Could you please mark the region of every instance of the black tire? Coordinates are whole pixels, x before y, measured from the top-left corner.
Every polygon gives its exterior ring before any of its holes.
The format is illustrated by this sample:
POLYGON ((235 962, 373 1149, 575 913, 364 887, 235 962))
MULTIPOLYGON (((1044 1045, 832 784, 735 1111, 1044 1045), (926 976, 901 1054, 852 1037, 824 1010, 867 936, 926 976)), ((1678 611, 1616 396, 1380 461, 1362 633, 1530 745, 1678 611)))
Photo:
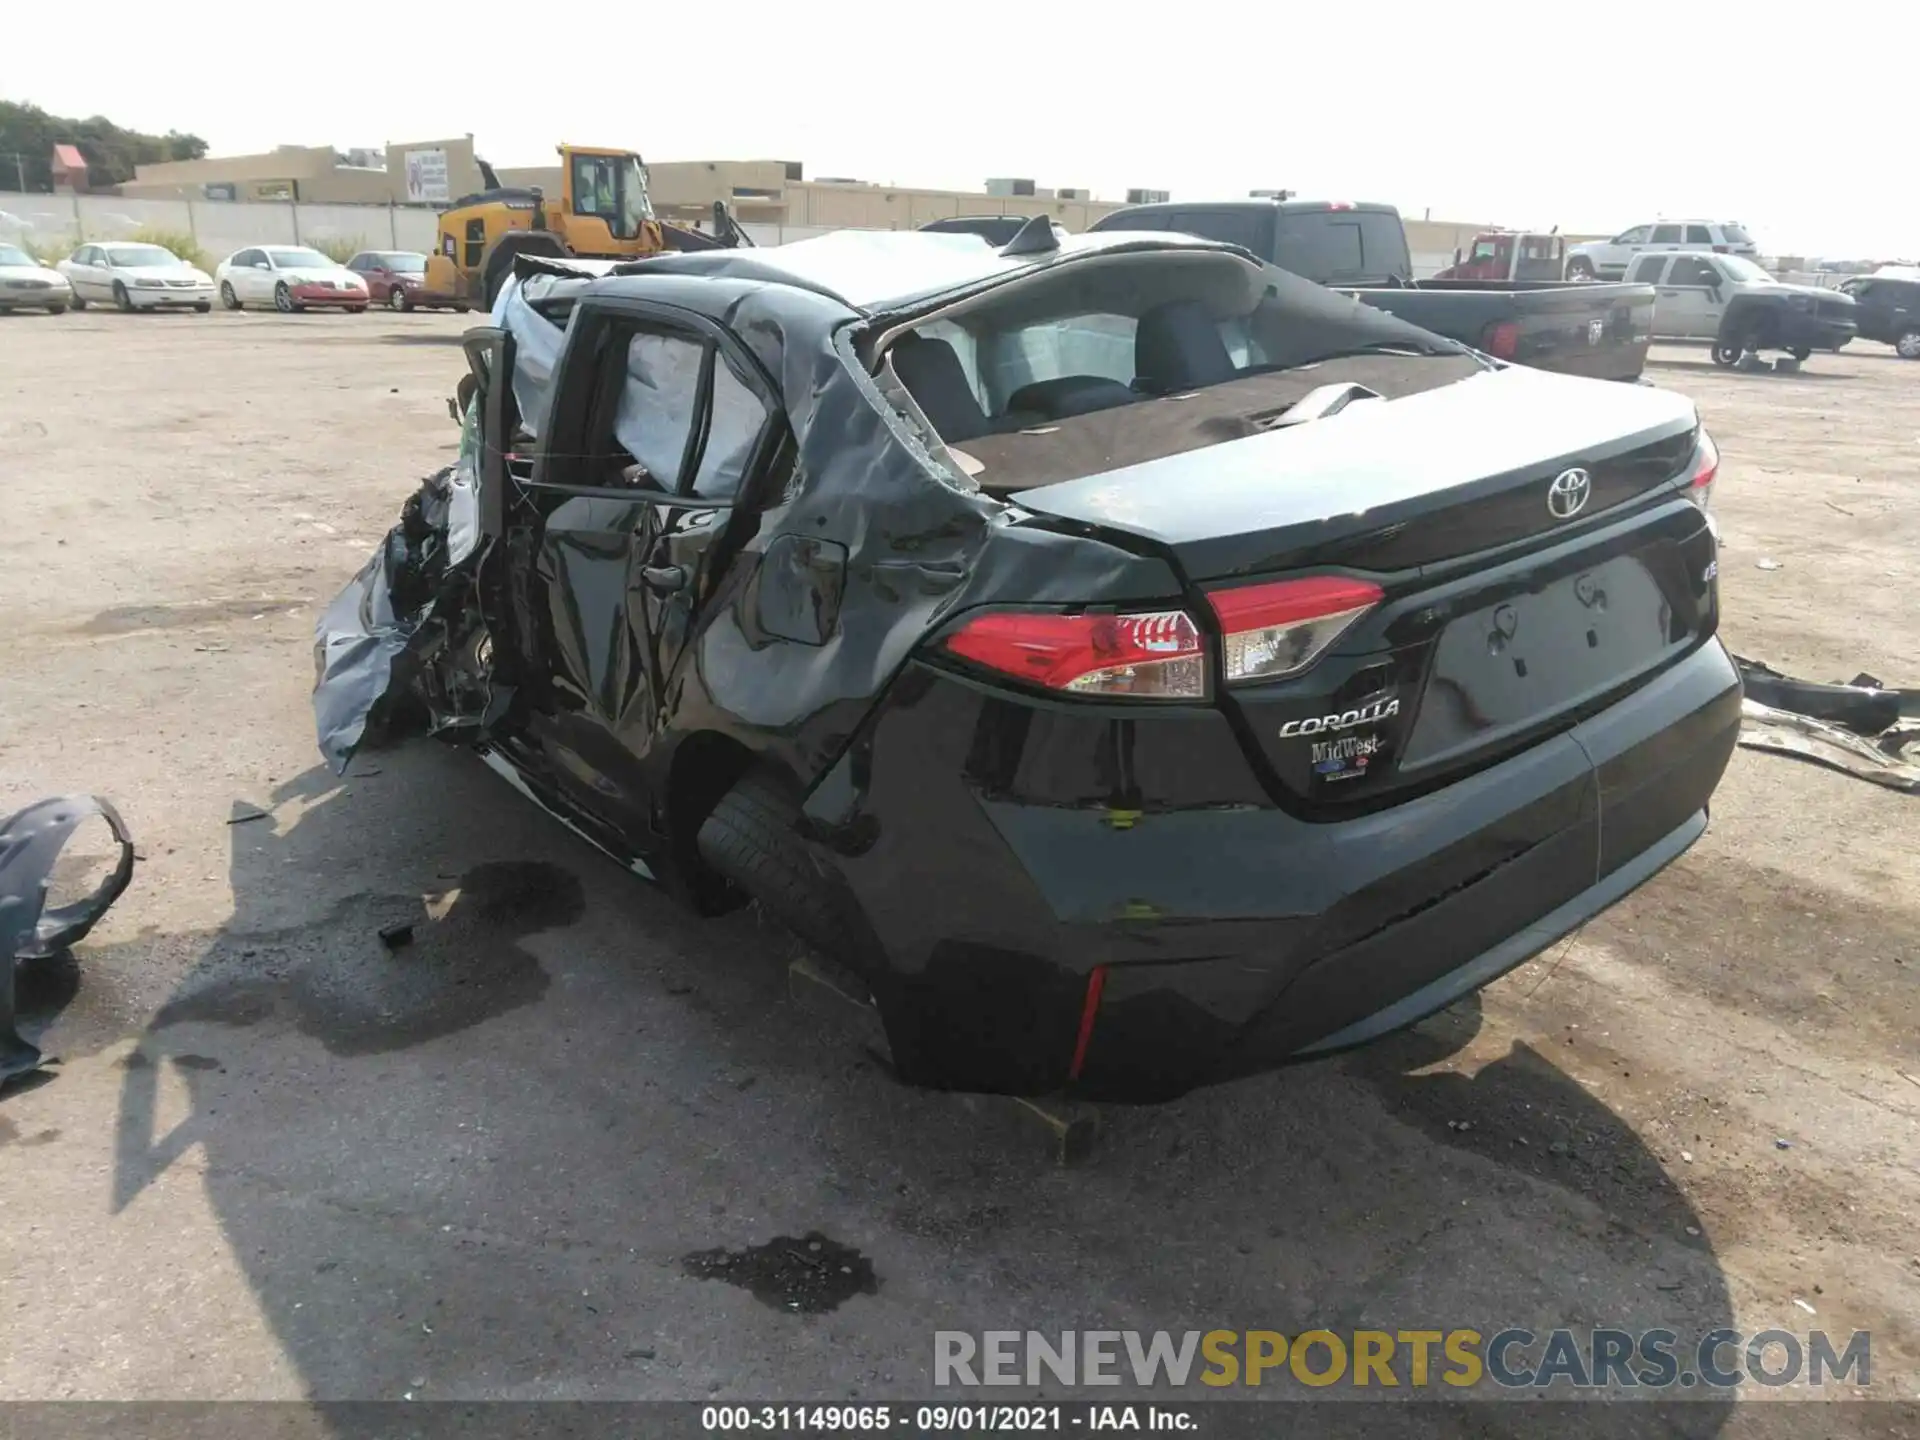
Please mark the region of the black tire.
POLYGON ((205 301, 201 302, 196 302, 194 306, 195 311, 202 314, 210 313, 212 306, 211 302, 205 301))
POLYGON ((1809 359, 1813 352, 1812 347, 1804 346, 1796 346, 1789 349, 1788 353, 1798 362, 1804 362, 1809 359))
POLYGON ((414 308, 411 300, 403 286, 396 284, 390 287, 386 303, 388 309, 404 313, 409 312, 414 308))
POLYGON ((78 294, 77 289, 71 303, 72 307, 76 312, 86 310, 88 302, 78 294))
POLYGON ((1570 280, 1592 280, 1595 273, 1591 262, 1584 257, 1577 257, 1568 263, 1567 275, 1570 280))
POLYGON ((276 285, 273 297, 274 308, 281 313, 299 313, 304 311, 304 307, 293 300, 290 289, 283 281, 276 285))
POLYGON ((1736 365, 1744 352, 1745 347, 1738 342, 1716 341, 1712 350, 1713 363, 1724 368, 1730 368, 1736 365))
POLYGON ((861 970, 868 957, 863 940, 870 932, 857 903, 841 877, 818 862, 796 830, 801 813, 799 804, 777 778, 764 771, 750 771, 723 796, 700 828, 696 842, 699 855, 708 866, 764 907, 769 915, 826 955, 848 961, 861 970))
POLYGON ((563 257, 569 253, 563 242, 549 231, 517 231, 504 236, 487 258, 483 274, 485 305, 490 311, 507 279, 512 275, 514 258, 521 254, 563 257))
POLYGON ((53 315, 59 315, 64 314, 68 307, 64 304, 54 304, 47 307, 49 313, 53 315))
POLYGON ((1894 344, 1897 353, 1901 358, 1911 360, 1920 360, 1920 329, 1909 329, 1899 334, 1896 338, 1894 344))
POLYGON ((112 288, 113 298, 117 309, 124 313, 131 313, 134 308, 128 291, 123 283, 116 281, 112 288))
POLYGON ((222 280, 220 288, 220 297, 224 308, 230 311, 241 311, 244 303, 240 301, 229 282, 222 280))
POLYGON ((366 313, 368 307, 364 305, 359 306, 345 307, 348 313, 357 315, 366 313))

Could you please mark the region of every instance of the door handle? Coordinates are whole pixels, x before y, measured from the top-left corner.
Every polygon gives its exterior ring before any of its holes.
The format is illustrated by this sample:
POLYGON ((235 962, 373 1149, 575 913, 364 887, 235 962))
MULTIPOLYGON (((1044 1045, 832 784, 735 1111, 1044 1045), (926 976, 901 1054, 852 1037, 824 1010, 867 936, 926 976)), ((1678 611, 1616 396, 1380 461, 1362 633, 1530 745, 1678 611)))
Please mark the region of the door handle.
POLYGON ((685 589, 690 579, 687 569, 681 565, 644 566, 641 573, 642 580, 648 589, 660 594, 671 594, 685 589))

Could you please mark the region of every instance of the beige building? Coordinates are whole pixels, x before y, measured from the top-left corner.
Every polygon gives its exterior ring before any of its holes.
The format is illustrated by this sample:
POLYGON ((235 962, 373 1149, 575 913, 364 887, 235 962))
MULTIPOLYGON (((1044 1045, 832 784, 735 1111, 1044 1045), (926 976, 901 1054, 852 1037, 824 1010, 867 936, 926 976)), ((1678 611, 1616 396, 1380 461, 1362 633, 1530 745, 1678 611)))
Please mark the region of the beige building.
MULTIPOLYGON (((910 230, 942 218, 979 215, 1050 215, 1069 231, 1081 232, 1125 202, 1091 199, 1086 191, 1043 188, 1025 180, 990 181, 984 191, 944 190, 833 178, 805 179, 801 164, 779 160, 658 162, 648 165, 653 203, 662 217, 685 223, 709 220, 714 202, 723 200, 743 223, 807 231, 843 228, 910 230)), ((268 153, 142 165, 120 193, 137 198, 444 206, 452 199, 484 188, 471 135, 454 139, 388 144, 383 152, 354 154, 361 164, 347 164, 333 147, 282 146, 268 153)), ((1475 232, 1492 227, 1407 215, 1406 224, 1417 273, 1430 273, 1472 243, 1475 232)), ((499 183, 558 195, 563 177, 557 165, 498 168, 499 183)))
MULTIPOLYGON (((936 219, 980 215, 1050 215, 1069 231, 1081 231, 1122 204, 1091 200, 1084 191, 1045 189, 1023 181, 1011 183, 1029 188, 1032 194, 1000 194, 885 185, 849 179, 803 179, 803 167, 795 162, 761 161, 648 162, 650 193, 656 211, 665 219, 688 223, 709 219, 714 201, 724 201, 742 223, 820 228, 914 229, 936 219)), ((501 184, 557 193, 562 177, 558 166, 502 168, 497 171, 501 184)))
POLYGON ((137 166, 135 178, 120 187, 120 194, 136 198, 338 203, 443 205, 454 198, 484 188, 470 135, 453 139, 388 144, 383 151, 354 157, 373 163, 346 164, 335 147, 282 146, 263 154, 217 157, 137 166))

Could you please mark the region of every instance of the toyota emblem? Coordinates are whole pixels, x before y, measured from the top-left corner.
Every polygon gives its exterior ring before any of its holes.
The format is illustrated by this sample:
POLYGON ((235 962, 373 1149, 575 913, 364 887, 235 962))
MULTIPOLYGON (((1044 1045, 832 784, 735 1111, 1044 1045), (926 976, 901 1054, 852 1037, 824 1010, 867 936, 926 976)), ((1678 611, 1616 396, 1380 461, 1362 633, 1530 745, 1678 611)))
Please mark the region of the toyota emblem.
POLYGON ((1572 518, 1583 509, 1590 495, 1592 482, 1588 472, 1580 468, 1572 468, 1560 473, 1550 484, 1547 499, 1547 507, 1554 518, 1564 520, 1572 518))

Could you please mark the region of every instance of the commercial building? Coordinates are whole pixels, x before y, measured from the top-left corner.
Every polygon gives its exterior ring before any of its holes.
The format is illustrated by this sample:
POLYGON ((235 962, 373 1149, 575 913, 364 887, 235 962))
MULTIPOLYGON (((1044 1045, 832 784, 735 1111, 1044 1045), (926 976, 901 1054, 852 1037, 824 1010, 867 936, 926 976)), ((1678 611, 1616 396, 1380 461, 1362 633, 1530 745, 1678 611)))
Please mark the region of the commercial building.
POLYGON ((445 204, 449 199, 483 188, 471 135, 450 139, 388 144, 381 150, 342 152, 331 146, 282 146, 261 154, 215 157, 137 166, 135 178, 120 185, 120 194, 133 198, 174 200, 291 201, 325 204, 445 204))
MULTIPOLYGON (((661 217, 681 223, 706 222, 718 200, 764 239, 795 238, 832 229, 914 229, 938 219, 978 215, 1049 215, 1070 231, 1081 231, 1126 203, 1150 203, 1168 198, 1164 190, 1130 190, 1123 199, 1095 200, 1084 188, 1040 186, 1030 179, 991 178, 980 191, 935 189, 829 176, 807 179, 801 163, 777 160, 654 161, 648 166, 652 200, 661 217)), ((145 165, 120 190, 125 197, 174 200, 289 201, 327 205, 443 206, 453 198, 485 188, 470 135, 449 139, 389 144, 382 150, 341 152, 332 147, 283 146, 267 153, 145 165)), ((1426 274, 1450 262, 1455 249, 1469 245, 1482 225, 1407 215, 1406 224, 1416 272, 1426 274)), ((500 184, 558 193, 563 180, 558 163, 548 166, 496 168, 500 184)))

